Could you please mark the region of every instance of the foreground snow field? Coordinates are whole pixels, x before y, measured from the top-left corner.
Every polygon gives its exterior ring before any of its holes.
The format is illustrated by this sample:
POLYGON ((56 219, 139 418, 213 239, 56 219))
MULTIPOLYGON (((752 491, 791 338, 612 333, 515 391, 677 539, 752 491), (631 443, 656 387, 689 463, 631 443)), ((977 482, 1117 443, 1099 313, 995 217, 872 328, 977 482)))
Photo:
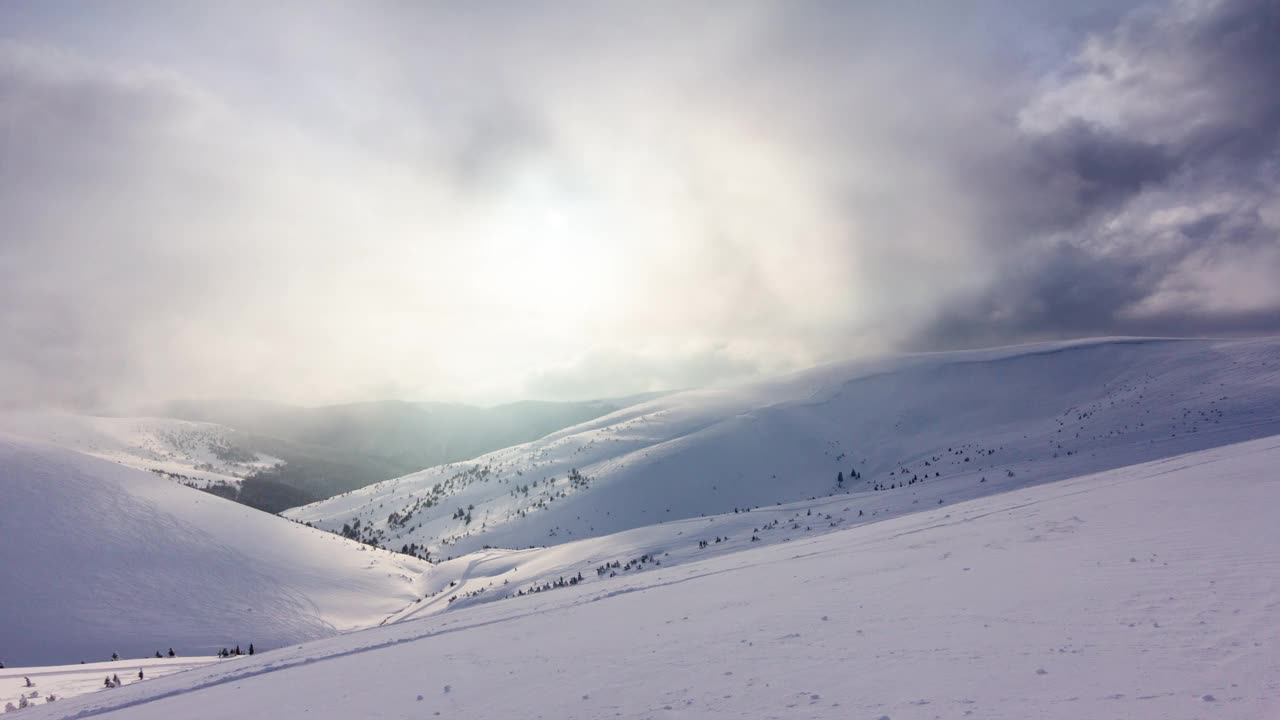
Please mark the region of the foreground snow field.
MULTIPOLYGON (((48 697, 53 696, 55 701, 104 689, 105 677, 118 676, 124 685, 144 682, 175 673, 225 661, 213 656, 188 657, 147 658, 58 666, 10 668, 0 669, 0 708, 10 703, 17 707, 23 695, 27 696, 30 704, 45 704, 48 697), (145 673, 142 681, 136 677, 139 671, 145 673), (25 685, 28 678, 32 683, 32 688, 25 685)), ((233 662, 237 658, 229 658, 225 662, 233 662)))
POLYGON ((290 647, 24 711, 23 717, 160 719, 245 717, 382 718, 953 718, 1259 718, 1280 716, 1280 476, 1280 437, 1271 437, 963 502, 821 535, 470 608, 290 647))
POLYGON ((418 597, 426 562, 371 548, 177 484, 153 474, 47 444, 0 434, 0 620, 0 660, 8 666, 107 660, 114 651, 127 658, 147 657, 172 647, 182 656, 214 654, 220 647, 253 642, 267 648, 376 624, 418 597))

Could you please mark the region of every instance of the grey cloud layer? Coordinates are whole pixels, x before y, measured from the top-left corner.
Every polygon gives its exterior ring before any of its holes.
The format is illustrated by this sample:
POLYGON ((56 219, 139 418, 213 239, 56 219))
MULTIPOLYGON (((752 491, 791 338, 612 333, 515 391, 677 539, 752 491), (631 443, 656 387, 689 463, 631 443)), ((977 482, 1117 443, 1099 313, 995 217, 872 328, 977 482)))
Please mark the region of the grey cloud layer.
POLYGON ((959 304, 949 304, 919 342, 953 344, 1067 334, 1162 334, 1275 333, 1280 321, 1280 143, 1280 7, 1266 0, 1226 0, 1147 6, 1125 18, 1116 28, 1090 37, 1070 64, 1048 79, 1023 110, 1021 129, 1044 162, 1031 163, 1026 192, 1010 204, 1052 207, 1052 212, 1011 223, 1010 253, 1000 259, 1000 277, 959 304))
POLYGON ((937 348, 1070 335, 1264 333, 1280 332, 1280 88, 1280 8, 1267 0, 1176 0, 1170 3, 814 3, 616 6, 550 4, 468 7, 338 4, 316 8, 209 6, 198 24, 173 7, 123 3, 99 18, 61 15, 51 3, 0 16, 0 144, 0 332, 0 392, 7 403, 89 406, 199 395, 256 395, 303 402, 358 399, 394 386, 401 395, 479 400, 602 395, 702 384, 877 350, 937 348))

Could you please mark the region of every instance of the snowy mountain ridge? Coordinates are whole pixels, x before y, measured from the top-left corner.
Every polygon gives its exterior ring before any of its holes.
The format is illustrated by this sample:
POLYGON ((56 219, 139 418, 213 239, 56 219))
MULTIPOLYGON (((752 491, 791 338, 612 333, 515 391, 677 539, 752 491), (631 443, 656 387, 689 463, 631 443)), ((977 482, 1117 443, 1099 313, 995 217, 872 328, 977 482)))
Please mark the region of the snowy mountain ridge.
POLYGON ((826 497, 845 497, 866 512, 910 512, 923 502, 951 501, 1141 462, 1280 432, 1280 340, 1175 340, 1108 338, 832 364, 750 385, 678 393, 626 409, 531 442, 458 463, 432 468, 286 512, 286 516, 385 547, 429 554, 433 559, 460 558, 478 550, 551 546, 660 524, 826 497))

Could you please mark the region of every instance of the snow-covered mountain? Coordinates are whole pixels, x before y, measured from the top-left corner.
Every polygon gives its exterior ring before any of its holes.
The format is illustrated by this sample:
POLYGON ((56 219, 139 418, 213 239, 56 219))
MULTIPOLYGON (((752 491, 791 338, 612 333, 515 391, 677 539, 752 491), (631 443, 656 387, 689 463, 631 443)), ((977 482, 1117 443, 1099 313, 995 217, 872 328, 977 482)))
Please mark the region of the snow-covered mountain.
MULTIPOLYGON (((24 718, 187 719, 247 717, 687 718, 699 717, 912 718, 1265 718, 1280 715, 1280 526, 1273 511, 1280 503, 1280 438, 1272 437, 938 507, 872 524, 673 565, 295 646, 27 709, 24 718)), ((61 673, 102 674, 73 667, 32 675, 38 688, 65 682, 61 673)), ((0 700, 19 692, 18 679, 0 674, 0 700)), ((1259 369, 1241 361, 1236 371, 1257 376, 1259 369)))
POLYGON ((222 425, 159 417, 108 417, 46 412, 7 412, 0 415, 0 431, 34 440, 40 440, 82 453, 130 467, 149 471, 184 483, 202 487, 214 483, 238 484, 245 476, 278 464, 279 458, 247 451, 237 445, 234 431, 222 425))
POLYGON ((1280 339, 1214 341, 1202 340, 1102 339, 975 351, 911 355, 868 362, 834 364, 757 384, 673 394, 472 461, 436 467, 289 511, 287 516, 390 548, 426 549, 436 559, 463 556, 488 547, 514 549, 555 545, 674 521, 826 497, 855 504, 864 517, 907 513, 939 501, 948 502, 1127 465, 1280 432, 1280 339))
POLYGON ((5 665, 105 660, 113 653, 135 658, 173 647, 180 655, 213 654, 219 647, 255 642, 261 647, 275 647, 379 623, 420 595, 425 562, 378 550, 195 490, 148 472, 49 444, 0 433, 0 652, 5 665))

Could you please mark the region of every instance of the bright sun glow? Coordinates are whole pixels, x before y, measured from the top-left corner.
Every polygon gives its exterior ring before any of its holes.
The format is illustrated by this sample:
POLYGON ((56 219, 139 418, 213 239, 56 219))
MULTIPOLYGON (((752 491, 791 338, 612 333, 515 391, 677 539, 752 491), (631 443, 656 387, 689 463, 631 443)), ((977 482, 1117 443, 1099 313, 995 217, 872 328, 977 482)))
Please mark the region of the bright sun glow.
POLYGON ((480 227, 478 262, 474 277, 475 286, 487 289, 488 301, 515 312, 519 318, 549 331, 579 332, 590 322, 594 307, 607 300, 623 280, 615 237, 610 235, 609 219, 588 193, 568 186, 544 171, 532 170, 520 174, 480 227))

